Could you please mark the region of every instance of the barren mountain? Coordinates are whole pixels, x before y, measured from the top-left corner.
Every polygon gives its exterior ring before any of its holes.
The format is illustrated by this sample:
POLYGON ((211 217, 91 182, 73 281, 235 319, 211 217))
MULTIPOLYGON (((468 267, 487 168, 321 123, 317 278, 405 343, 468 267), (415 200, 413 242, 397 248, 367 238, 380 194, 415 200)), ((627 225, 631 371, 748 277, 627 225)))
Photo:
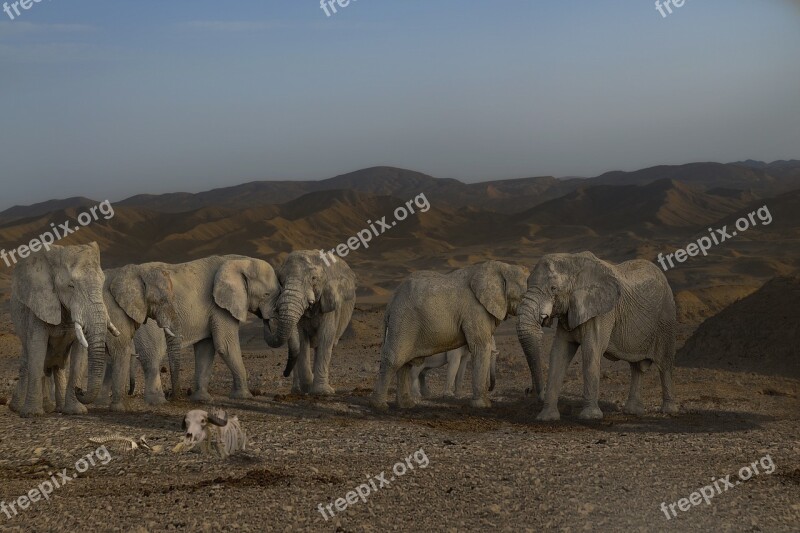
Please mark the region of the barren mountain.
POLYGON ((766 283, 761 289, 724 309, 720 313, 704 322, 678 353, 678 361, 682 366, 716 368, 800 378, 800 323, 797 316, 800 311, 800 275, 788 277, 777 277, 766 283))

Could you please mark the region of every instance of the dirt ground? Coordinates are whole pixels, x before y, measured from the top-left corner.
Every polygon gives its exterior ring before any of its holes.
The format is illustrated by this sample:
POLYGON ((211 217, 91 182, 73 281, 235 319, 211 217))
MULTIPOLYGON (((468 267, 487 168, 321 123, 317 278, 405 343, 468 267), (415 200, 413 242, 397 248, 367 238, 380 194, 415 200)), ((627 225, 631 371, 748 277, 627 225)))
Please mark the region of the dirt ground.
MULTIPOLYGON (((669 417, 658 413, 660 394, 657 372, 650 370, 645 381, 646 417, 631 417, 620 412, 628 391, 629 372, 626 364, 605 362, 600 395, 605 418, 596 424, 577 421, 582 388, 579 362, 572 362, 562 397, 560 423, 539 423, 534 420, 541 404, 524 394, 530 377, 510 320, 498 329, 498 384, 490 410, 471 409, 466 398, 425 400, 415 409, 373 413, 367 402, 379 363, 381 307, 361 305, 334 355, 331 378, 338 394, 328 399, 289 396, 290 381, 281 376, 286 352, 266 348, 255 320, 241 330, 255 399, 243 401, 227 399, 231 375, 217 360, 212 388, 218 406, 238 415, 252 442, 247 452, 222 460, 193 453, 175 454, 170 450, 180 440, 182 414, 196 406, 184 400, 154 408, 144 405, 140 389, 124 415, 93 407, 87 416, 50 415, 23 420, 0 404, 0 501, 11 502, 65 468, 72 473, 78 460, 98 447, 87 439, 116 433, 165 447, 163 453, 131 452, 110 445, 111 461, 96 464, 44 499, 9 517, 0 512, 1 531, 348 531, 587 530, 610 531, 798 531, 800 527, 800 408, 798 380, 732 371, 677 367, 675 379, 681 414, 669 417), (771 475, 764 471, 715 495, 709 505, 702 503, 667 519, 660 505, 674 503, 729 473, 732 484, 741 469, 769 455, 775 468, 771 475), (389 485, 374 491, 325 519, 317 508, 329 504, 384 472, 389 485), (401 475, 397 462, 414 465, 401 475)), ((0 340, 0 403, 10 397, 17 371, 18 342, 5 325, 0 340)), ((187 353, 182 381, 190 387, 193 365, 187 353)), ((434 373, 433 391, 442 390, 444 370, 434 373)))

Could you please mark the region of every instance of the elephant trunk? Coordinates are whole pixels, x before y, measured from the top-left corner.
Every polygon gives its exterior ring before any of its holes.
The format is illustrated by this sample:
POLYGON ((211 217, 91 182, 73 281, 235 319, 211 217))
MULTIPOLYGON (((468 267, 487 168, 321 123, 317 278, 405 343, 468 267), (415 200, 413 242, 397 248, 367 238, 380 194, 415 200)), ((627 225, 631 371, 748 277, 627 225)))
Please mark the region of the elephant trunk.
MULTIPOLYGON (((291 335, 296 329, 299 321, 306 307, 303 303, 303 292, 287 288, 282 294, 278 306, 279 313, 277 338, 283 343, 290 339, 287 362, 283 375, 287 378, 291 373, 297 360, 299 352, 299 340, 296 335, 291 335)), ((266 327, 265 329, 265 339, 266 337, 266 327)))
POLYGON ((279 348, 285 343, 285 339, 281 339, 276 330, 276 319, 273 318, 263 320, 264 338, 266 343, 272 348, 279 348))
POLYGON ((76 396, 79 402, 84 404, 91 403, 96 399, 104 378, 106 363, 106 352, 105 341, 109 322, 106 307, 102 304, 93 304, 86 315, 87 319, 77 318, 76 322, 76 333, 80 328, 88 346, 88 391, 76 390, 76 396))
POLYGON ((540 399, 544 399, 543 352, 543 334, 540 322, 539 313, 540 306, 538 302, 526 293, 519 308, 517 330, 518 338, 524 352, 531 373, 532 383, 531 392, 535 392, 540 399))

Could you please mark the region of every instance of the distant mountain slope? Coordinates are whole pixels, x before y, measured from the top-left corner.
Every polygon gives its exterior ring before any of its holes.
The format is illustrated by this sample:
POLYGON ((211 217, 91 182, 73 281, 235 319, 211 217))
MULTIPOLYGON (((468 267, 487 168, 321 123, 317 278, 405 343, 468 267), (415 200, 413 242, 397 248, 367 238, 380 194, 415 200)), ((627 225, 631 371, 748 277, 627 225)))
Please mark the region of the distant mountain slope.
MULTIPOLYGON (((677 166, 658 166, 631 172, 609 172, 592 179, 559 179, 549 176, 490 181, 466 184, 458 180, 437 178, 411 170, 383 166, 364 169, 319 181, 258 181, 196 193, 179 192, 154 195, 142 194, 114 202, 114 206, 139 208, 166 213, 189 212, 208 207, 244 209, 285 203, 313 192, 344 189, 378 195, 387 195, 408 200, 421 193, 441 207, 459 208, 469 206, 501 213, 519 213, 589 185, 627 186, 644 185, 663 180, 673 180, 686 183, 700 190, 728 190, 727 195, 734 196, 740 191, 747 191, 765 197, 800 188, 800 162, 791 160, 766 163, 748 161, 730 164, 708 163, 695 163, 677 166)), ((83 198, 71 198, 27 206, 17 206, 0 213, 0 224, 37 216, 56 209, 85 206, 96 202, 83 198)))
POLYGON ((754 293, 739 301, 734 303, 703 323, 677 354, 677 363, 683 366, 720 368, 800 378, 800 351, 797 346, 800 341, 800 326, 797 321, 798 305, 800 301, 800 275, 774 278, 754 293))
POLYGON ((84 207, 96 205, 98 202, 85 197, 73 197, 59 200, 50 200, 26 206, 14 206, 0 213, 0 224, 5 224, 17 220, 30 217, 35 217, 59 210, 74 207, 84 207))
POLYGON ((517 220, 552 226, 560 225, 583 226, 598 231, 614 231, 628 229, 635 232, 640 229, 657 227, 690 228, 703 227, 745 206, 752 197, 713 196, 679 181, 664 179, 643 186, 629 185, 618 186, 594 185, 594 179, 577 190, 533 208, 518 215, 517 220))

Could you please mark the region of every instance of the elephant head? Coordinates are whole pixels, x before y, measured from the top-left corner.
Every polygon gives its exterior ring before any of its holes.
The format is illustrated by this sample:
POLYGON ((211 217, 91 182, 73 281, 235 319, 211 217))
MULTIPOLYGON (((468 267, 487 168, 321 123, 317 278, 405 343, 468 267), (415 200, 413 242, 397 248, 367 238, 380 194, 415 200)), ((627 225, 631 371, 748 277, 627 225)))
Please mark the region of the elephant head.
POLYGON ((89 380, 101 384, 105 369, 105 342, 107 330, 116 335, 120 335, 109 319, 103 296, 105 276, 101 268, 99 249, 95 242, 86 245, 68 246, 51 245, 49 250, 35 253, 18 266, 13 277, 12 290, 14 297, 23 303, 40 320, 49 325, 69 325, 74 328, 76 340, 88 349, 90 362, 89 371, 89 380))
POLYGON ((248 312, 254 313, 260 318, 267 320, 273 316, 277 299, 280 293, 280 285, 276 274, 270 264, 263 260, 240 256, 225 256, 225 260, 217 270, 214 281, 213 296, 215 303, 220 307, 229 311, 234 318, 240 322, 245 322, 248 312))
POLYGON ((288 377, 291 373, 297 358, 300 346, 295 346, 297 335, 290 335, 295 331, 302 316, 317 313, 324 314, 341 307, 344 301, 355 297, 355 276, 341 259, 326 265, 318 252, 306 251, 295 251, 290 254, 279 270, 278 278, 282 288, 277 304, 277 317, 265 320, 264 329, 265 340, 272 347, 280 347, 290 339, 289 354, 283 376, 288 377))
POLYGON ((570 331, 592 318, 612 310, 619 299, 621 292, 621 285, 610 267, 588 251, 578 254, 552 254, 542 257, 528 279, 528 288, 519 311, 518 337, 532 371, 532 380, 539 397, 543 398, 543 384, 541 367, 542 353, 542 326, 550 326, 554 317, 565 320, 570 331))
POLYGON ((504 321, 509 315, 516 316, 519 305, 526 290, 526 282, 530 272, 524 267, 511 265, 497 261, 488 261, 474 267, 469 282, 470 289, 481 304, 497 321, 504 321))
MULTIPOLYGON (((112 299, 137 326, 142 324, 150 317, 171 337, 176 337, 179 331, 172 282, 168 272, 162 268, 160 263, 147 263, 139 265, 129 265, 108 272, 107 290, 112 299)), ((97 395, 100 384, 90 380, 87 393, 80 393, 78 398, 81 403, 91 403, 97 395)), ((180 361, 180 343, 168 343, 170 350, 177 350, 177 353, 170 353, 170 361, 175 360, 180 361)), ((94 363, 90 356, 90 365, 94 363)))

